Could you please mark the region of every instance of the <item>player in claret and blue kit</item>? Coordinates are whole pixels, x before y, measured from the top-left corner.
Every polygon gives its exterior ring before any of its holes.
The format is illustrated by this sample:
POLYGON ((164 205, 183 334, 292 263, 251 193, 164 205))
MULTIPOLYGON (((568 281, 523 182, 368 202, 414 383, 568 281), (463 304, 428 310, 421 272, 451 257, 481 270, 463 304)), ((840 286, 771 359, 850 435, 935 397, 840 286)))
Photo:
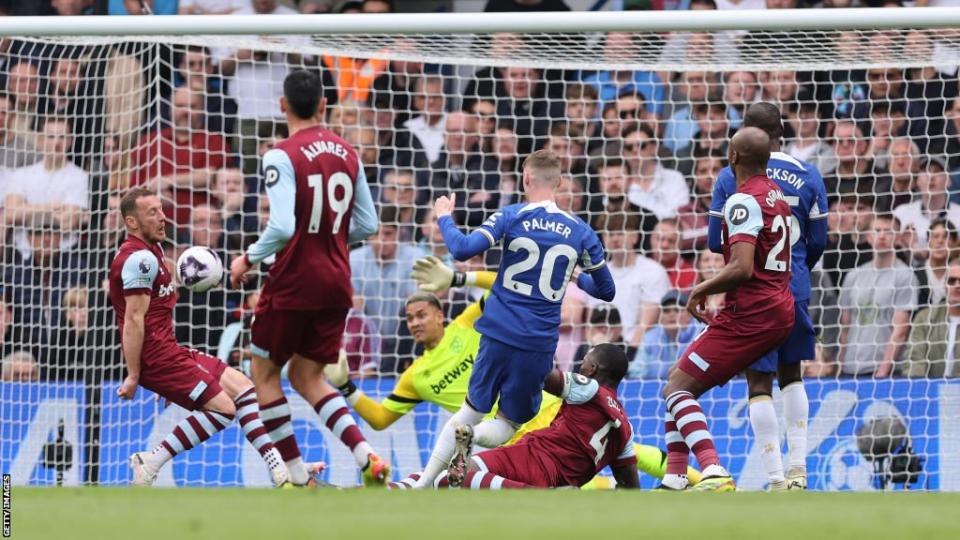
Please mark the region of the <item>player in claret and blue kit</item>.
MULTIPOLYGON (((771 103, 761 102, 750 105, 745 113, 743 126, 761 128, 770 138, 771 155, 767 167, 767 175, 779 187, 791 209, 793 217, 789 241, 792 261, 791 291, 795 302, 795 327, 784 345, 751 365, 746 372, 750 398, 749 415, 771 490, 806 489, 806 471, 808 400, 801 376, 802 361, 813 360, 815 356, 816 334, 808 310, 811 293, 810 271, 819 261, 827 242, 827 198, 825 186, 820 174, 812 164, 798 160, 782 152, 780 146, 783 130, 780 111, 771 103), (780 431, 772 399, 773 373, 776 373, 784 404, 789 470, 785 477, 780 448, 780 431)), ((727 166, 720 173, 714 186, 709 223, 709 246, 712 251, 721 253, 722 210, 728 198, 737 191, 732 170, 727 166)))
POLYGON ((263 176, 271 207, 267 225, 259 239, 231 264, 231 282, 238 287, 251 266, 275 256, 255 311, 251 329, 252 369, 264 421, 288 467, 293 484, 306 484, 310 477, 303 462, 291 427, 291 411, 281 386, 281 369, 289 363, 288 376, 292 386, 315 410, 323 423, 350 449, 363 473, 364 483, 386 483, 390 468, 373 450, 354 421, 341 394, 324 380, 323 366, 337 362, 348 311, 353 304, 348 244, 365 238, 377 230, 378 220, 363 168, 356 150, 340 137, 320 125, 325 103, 319 77, 311 72, 296 69, 285 78, 280 106, 285 115, 291 136, 263 156, 263 176))
POLYGON ((279 486, 289 481, 288 472, 259 415, 253 383, 241 373, 216 358, 179 345, 174 337, 172 315, 177 299, 176 289, 170 273, 163 263, 163 252, 159 244, 165 237, 166 220, 159 197, 144 188, 133 188, 120 201, 120 212, 128 233, 110 267, 109 276, 110 299, 116 314, 127 375, 117 392, 120 399, 132 399, 139 385, 192 412, 174 428, 152 452, 136 452, 129 459, 134 485, 151 485, 162 467, 177 454, 191 449, 227 427, 237 418, 247 439, 259 452, 269 468, 273 482, 279 486))
POLYGON ((669 376, 662 393, 666 401, 665 428, 668 456, 668 468, 662 484, 663 488, 680 490, 687 488, 686 469, 690 451, 694 452, 702 469, 703 480, 693 489, 727 491, 736 488, 733 479, 721 464, 698 399, 707 390, 724 384, 755 361, 785 343, 794 325, 794 301, 789 289, 791 256, 786 246, 791 230, 791 212, 780 189, 766 176, 770 139, 764 131, 753 127, 744 127, 730 140, 729 161, 736 177, 736 192, 728 198, 724 207, 723 252, 726 265, 716 276, 697 285, 690 296, 688 308, 692 315, 709 326, 686 350, 669 376), (707 296, 727 292, 723 309, 713 319, 704 311, 707 296))
POLYGON ((479 229, 465 235, 458 230, 451 216, 456 203, 454 198, 440 197, 435 203, 435 213, 449 251, 457 260, 466 260, 502 242, 504 251, 495 283, 483 314, 475 326, 482 336, 463 406, 446 424, 438 436, 435 448, 416 487, 431 487, 437 475, 449 466, 448 476, 451 486, 457 487, 466 475, 467 459, 472 442, 491 449, 511 439, 519 426, 533 418, 539 410, 544 379, 551 369, 559 336, 561 303, 568 283, 578 263, 583 269, 577 279, 580 288, 600 300, 611 301, 615 294, 615 285, 605 262, 604 250, 595 232, 582 220, 559 209, 552 198, 560 180, 560 160, 555 154, 542 150, 529 155, 523 165, 523 184, 528 202, 509 206, 491 216, 479 229), (499 411, 495 419, 480 422, 499 399, 499 411))

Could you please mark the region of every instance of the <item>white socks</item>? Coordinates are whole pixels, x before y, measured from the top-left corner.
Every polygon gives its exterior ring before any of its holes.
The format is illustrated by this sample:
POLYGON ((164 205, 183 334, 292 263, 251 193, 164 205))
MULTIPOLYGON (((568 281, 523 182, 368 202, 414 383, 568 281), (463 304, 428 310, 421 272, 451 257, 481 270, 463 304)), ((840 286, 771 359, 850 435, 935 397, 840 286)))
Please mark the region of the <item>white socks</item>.
POLYGON ((512 423, 502 418, 495 418, 480 423, 474 427, 473 443, 478 446, 485 448, 495 448, 509 441, 516 434, 517 429, 512 423))
POLYGON ((749 403, 749 416, 755 439, 755 443, 760 450, 760 456, 765 471, 771 483, 783 482, 785 479, 781 454, 779 426, 772 398, 764 395, 752 398, 749 403))
POLYGON ((149 473, 156 474, 173 456, 161 443, 150 453, 144 461, 144 467, 149 473))
POLYGON ((474 426, 482 421, 484 414, 474 410, 465 402, 459 411, 450 418, 441 431, 437 438, 434 449, 422 474, 416 484, 415 488, 426 488, 432 486, 434 481, 439 474, 447 469, 455 450, 455 432, 459 426, 467 424, 474 426))
POLYGON ((307 484, 310 478, 310 475, 301 457, 297 457, 296 459, 284 462, 289 472, 290 480, 293 484, 301 486, 307 484))
POLYGON ((807 442, 807 428, 809 413, 809 403, 804 384, 800 381, 788 385, 781 392, 784 404, 784 417, 786 425, 786 436, 788 448, 788 464, 790 469, 801 469, 806 470, 807 442))

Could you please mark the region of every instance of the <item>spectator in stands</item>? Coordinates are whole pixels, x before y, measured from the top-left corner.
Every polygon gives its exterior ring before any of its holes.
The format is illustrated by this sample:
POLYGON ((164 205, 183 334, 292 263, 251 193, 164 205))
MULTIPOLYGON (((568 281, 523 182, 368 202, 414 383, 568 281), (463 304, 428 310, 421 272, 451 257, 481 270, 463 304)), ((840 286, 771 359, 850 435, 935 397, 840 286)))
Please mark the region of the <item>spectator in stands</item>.
POLYGON ((681 354, 702 329, 702 325, 686 312, 687 295, 675 290, 669 290, 662 298, 658 308, 659 322, 646 333, 635 357, 629 365, 628 376, 632 378, 648 378, 665 379, 681 354))
POLYGON ((409 276, 414 261, 423 254, 421 250, 412 244, 398 242, 398 226, 399 212, 396 207, 383 205, 380 209, 380 228, 376 234, 369 238, 366 245, 349 253, 354 292, 363 298, 363 313, 372 318, 379 328, 385 365, 395 362, 397 337, 404 300, 416 291, 416 284, 409 276))
POLYGON ((247 3, 242 0, 178 0, 177 14, 186 15, 222 15, 231 14, 242 8, 247 3))
MULTIPOLYGON (((237 103, 237 117, 240 121, 238 142, 233 145, 243 156, 242 168, 245 174, 255 174, 258 162, 256 152, 257 138, 261 122, 269 126, 277 125, 276 119, 282 118, 278 97, 283 94, 282 84, 291 66, 299 66, 306 62, 315 62, 315 58, 309 57, 305 58, 298 54, 248 49, 223 48, 215 51, 214 56, 223 76, 231 79, 227 87, 229 97, 237 103)), ((290 15, 298 13, 293 9, 281 4, 274 0, 253 0, 233 13, 245 15, 290 15)), ((301 36, 260 36, 263 41, 281 41, 290 46, 310 45, 309 38, 301 36)))
POLYGON ((510 124, 505 123, 497 128, 494 133, 492 147, 493 153, 497 160, 497 168, 500 179, 499 199, 501 207, 518 202, 522 183, 521 161, 518 152, 518 139, 510 124))
POLYGON ((507 67, 502 69, 504 95, 497 100, 497 114, 501 117, 513 119, 513 130, 517 134, 519 155, 525 156, 541 145, 549 131, 551 120, 563 119, 564 113, 564 104, 562 99, 550 99, 547 84, 539 69, 523 67, 507 67))
POLYGON ((448 266, 454 266, 457 262, 449 252, 435 217, 432 207, 428 207, 419 223, 419 238, 418 246, 422 251, 425 256, 431 255, 440 259, 448 266))
POLYGON ((748 71, 733 71, 724 73, 723 82, 723 99, 727 106, 726 109, 730 127, 737 130, 742 124, 742 120, 746 107, 756 101, 759 88, 756 73, 748 71))
POLYGON ((670 217, 675 217, 679 208, 687 204, 690 199, 690 190, 682 174, 675 170, 664 167, 657 156, 658 148, 656 137, 649 127, 642 125, 637 129, 626 134, 623 143, 624 157, 630 171, 630 184, 628 190, 628 198, 630 202, 652 213, 660 220, 670 217))
POLYGON ((922 266, 916 269, 915 273, 920 287, 917 296, 917 311, 940 303, 947 297, 947 278, 948 268, 953 261, 960 247, 960 235, 956 226, 946 219, 937 219, 930 224, 927 239, 926 256, 922 266))
POLYGON ((581 140, 570 137, 566 122, 555 122, 551 129, 545 147, 554 153, 560 158, 562 175, 573 179, 582 186, 589 185, 590 176, 586 173, 584 159, 585 153, 581 140))
POLYGON ((837 165, 832 175, 824 177, 828 195, 845 195, 872 196, 882 193, 875 188, 889 186, 889 178, 881 171, 875 171, 872 159, 868 158, 866 153, 869 146, 869 141, 857 123, 850 120, 842 119, 835 122, 832 141, 834 154, 837 165))
POLYGON ((243 250, 252 242, 258 231, 258 225, 256 216, 258 201, 258 196, 248 190, 247 182, 240 168, 225 168, 214 172, 214 179, 212 183, 211 194, 221 214, 226 242, 226 248, 231 251, 243 250))
POLYGON ((638 349, 624 340, 620 314, 616 306, 609 304, 601 304, 590 311, 589 323, 586 329, 586 342, 581 344, 574 355, 573 371, 578 372, 584 358, 591 348, 602 343, 614 344, 622 347, 628 360, 634 358, 638 349))
POLYGON ((114 191, 107 195, 103 210, 94 223, 86 237, 82 249, 87 257, 87 276, 84 280, 91 289, 98 288, 109 291, 108 277, 110 264, 115 256, 117 249, 124 238, 124 229, 119 210, 120 196, 118 191, 114 191))
POLYGON ((900 137, 892 140, 889 149, 889 163, 887 180, 875 185, 878 200, 875 208, 879 211, 888 211, 893 210, 902 205, 910 203, 914 199, 915 179, 920 167, 920 150, 912 140, 906 137, 900 137))
POLYGON ((170 198, 176 206, 172 216, 180 227, 190 222, 190 211, 193 206, 208 203, 210 184, 214 177, 214 171, 234 164, 230 148, 222 134, 205 131, 204 126, 203 95, 187 87, 181 87, 174 90, 171 103, 171 124, 146 134, 141 139, 133 154, 132 165, 135 171, 134 183, 150 185, 170 198))
POLYGON ((345 129, 344 139, 357 150, 369 184, 375 186, 379 186, 382 180, 381 175, 381 169, 379 153, 379 147, 377 144, 377 132, 375 128, 364 125, 360 125, 345 129))
MULTIPOLYGON (((62 242, 61 249, 69 249, 76 245, 79 238, 78 231, 89 220, 89 179, 88 174, 68 159, 68 151, 72 144, 72 138, 67 121, 51 118, 44 123, 41 144, 43 159, 32 165, 7 172, 6 196, 3 205, 7 224, 27 226, 38 220, 50 220, 56 222, 58 228, 57 236, 62 242)), ((16 233, 15 242, 22 249, 26 248, 26 235, 22 231, 16 233)))
POLYGON ((491 100, 475 100, 469 111, 477 118, 477 127, 480 138, 480 147, 482 152, 488 153, 492 152, 493 142, 493 136, 497 127, 496 108, 496 104, 491 100))
POLYGON ((921 149, 928 153, 943 153, 943 143, 942 136, 946 127, 945 113, 950 103, 958 94, 957 77, 945 75, 935 67, 933 54, 934 48, 929 31, 921 30, 914 30, 906 33, 903 54, 926 61, 923 65, 906 70, 906 88, 904 93, 908 103, 907 112, 910 119, 910 134, 918 143, 921 149))
POLYGON ((108 0, 108 15, 177 15, 177 0, 108 0))
POLYGON ((82 380, 88 367, 87 362, 88 353, 92 353, 92 349, 100 345, 87 340, 89 324, 88 293, 86 287, 74 287, 63 293, 61 318, 50 331, 49 343, 43 347, 41 366, 41 378, 52 380, 82 380))
POLYGON ((897 102, 891 103, 880 101, 872 104, 870 120, 870 144, 869 155, 873 158, 875 167, 882 169, 889 167, 890 149, 895 138, 904 135, 907 131, 907 123, 905 108, 902 103, 897 102))
POLYGON ((191 214, 191 224, 189 230, 189 237, 184 238, 183 244, 210 248, 219 254, 222 260, 227 260, 225 251, 226 245, 226 238, 224 232, 224 225, 223 214, 210 204, 196 205, 191 214))
POLYGON ((781 111, 785 111, 796 102, 800 88, 796 72, 791 70, 776 70, 774 71, 763 71, 759 73, 758 81, 760 86, 760 93, 756 101, 770 102, 777 106, 781 111))
POLYGON ((851 195, 843 197, 831 203, 828 216, 828 243, 824 252, 822 266, 827 273, 831 284, 838 289, 849 271, 864 264, 872 259, 872 249, 867 239, 872 223, 871 199, 851 195))
POLYGON ((572 139, 579 140, 588 153, 601 145, 600 126, 597 121, 598 105, 598 92, 593 85, 572 83, 567 86, 565 93, 565 117, 568 134, 572 139))
POLYGON ((19 341, 24 345, 32 344, 36 348, 47 341, 49 327, 61 318, 61 294, 82 283, 84 262, 77 251, 61 251, 61 232, 59 223, 50 216, 40 214, 25 224, 26 244, 10 250, 4 259, 3 275, 4 293, 13 309, 13 320, 23 329, 19 341))
MULTIPOLYGON (((625 70, 601 71, 595 73, 580 75, 583 83, 592 85, 597 88, 599 106, 602 107, 604 103, 614 100, 625 92, 637 92, 643 96, 648 112, 655 116, 661 115, 666 96, 666 85, 660 79, 656 72, 640 70, 635 71, 625 70)), ((603 59, 612 63, 627 62, 636 55, 635 47, 640 44, 635 43, 635 34, 628 32, 607 32, 603 40, 603 59)))
POLYGON ((693 199, 677 211, 681 234, 681 248, 686 255, 707 248, 707 232, 709 207, 712 200, 712 191, 714 182, 725 163, 724 159, 719 156, 707 155, 696 159, 694 171, 693 199))
POLYGON ((403 242, 413 242, 417 219, 416 191, 415 178, 413 171, 406 169, 394 169, 385 175, 383 183, 383 189, 380 200, 384 204, 396 207, 398 212, 396 225, 398 232, 398 241, 403 242))
POLYGON ((650 248, 651 258, 666 269, 672 288, 686 293, 691 290, 696 281, 697 274, 692 264, 681 256, 680 249, 680 234, 677 218, 667 218, 657 222, 650 236, 650 248))
MULTIPOLYGON (((369 100, 368 106, 364 108, 365 117, 362 122, 376 131, 376 138, 375 138, 378 156, 378 164, 381 171, 398 167, 400 163, 412 164, 411 151, 408 132, 395 128, 401 116, 390 104, 390 95, 376 94, 374 99, 369 100)), ((372 188, 376 190, 377 186, 370 181, 372 188)), ((408 115, 403 115, 404 122, 408 115)))
POLYGON ((946 301, 932 304, 918 313, 913 322, 910 333, 909 348, 904 361, 900 366, 900 374, 909 377, 940 378, 960 376, 960 351, 957 330, 960 325, 960 264, 954 262, 949 267, 946 280, 946 301))
POLYGON ((364 314, 361 309, 353 307, 347 315, 341 348, 346 356, 351 377, 363 378, 376 375, 379 371, 381 364, 381 353, 382 347, 381 340, 377 326, 372 319, 364 314))
POLYGON ((100 147, 100 135, 102 131, 102 104, 96 84, 96 78, 90 77, 84 63, 77 59, 61 58, 54 61, 49 71, 47 88, 45 92, 45 106, 44 115, 69 119, 73 136, 72 156, 75 162, 88 169, 100 147))
POLYGON ((398 163, 399 166, 424 166, 438 161, 444 142, 445 126, 447 115, 445 111, 446 99, 444 92, 444 81, 439 75, 424 75, 418 78, 414 86, 413 109, 421 113, 403 123, 403 127, 409 134, 409 143, 414 154, 413 163, 398 163))
POLYGON ((676 85, 676 93, 671 98, 671 102, 676 104, 665 124, 660 152, 667 158, 688 147, 700 130, 699 124, 694 117, 694 106, 705 102, 711 90, 717 83, 717 79, 714 73, 703 71, 686 71, 679 74, 680 82, 676 85))
MULTIPOLYGON (((196 45, 188 45, 179 57, 177 78, 174 82, 177 87, 183 86, 201 94, 204 98, 205 122, 205 129, 210 132, 230 135, 234 134, 237 103, 233 98, 226 96, 226 83, 219 77, 214 75, 215 71, 209 48, 196 45)), ((231 3, 238 0, 226 0, 231 3)), ((233 8, 238 9, 239 5, 233 8)))
POLYGON ((360 126, 366 113, 366 108, 364 104, 351 99, 347 99, 339 102, 336 106, 330 107, 327 112, 327 128, 342 137, 346 135, 347 130, 360 126))
POLYGON ((894 249, 895 232, 893 219, 882 214, 873 217, 873 227, 867 239, 873 249, 873 260, 858 267, 848 274, 840 291, 841 322, 840 345, 840 372, 845 375, 881 378, 889 377, 894 370, 909 329, 910 314, 916 307, 918 283, 912 270, 896 257, 894 249))
POLYGON ((600 192, 592 197, 589 204, 590 213, 594 218, 594 228, 598 229, 597 224, 601 215, 621 215, 628 218, 638 219, 641 236, 638 240, 638 247, 646 244, 646 237, 653 229, 657 221, 655 215, 651 212, 644 210, 630 202, 627 197, 628 171, 626 164, 620 158, 608 158, 600 161, 596 168, 597 182, 600 188, 600 192))
POLYGON ((692 172, 695 159, 700 156, 709 155, 726 155, 728 142, 734 130, 731 129, 724 102, 715 96, 709 96, 706 102, 693 105, 693 117, 697 122, 698 130, 689 146, 679 150, 674 155, 674 167, 683 174, 688 175, 692 172))
MULTIPOLYGON (((612 303, 620 313, 624 339, 633 346, 638 346, 647 330, 656 323, 659 301, 670 288, 670 282, 665 269, 658 263, 637 253, 634 247, 638 241, 638 217, 619 214, 607 215, 603 214, 597 217, 596 226, 608 254, 608 265, 616 285, 616 295, 612 303)), ((603 303, 593 298, 588 298, 588 306, 595 307, 603 303)))
POLYGON ((428 206, 440 193, 456 194, 457 208, 454 215, 456 222, 472 227, 480 225, 488 214, 499 207, 499 185, 498 162, 490 156, 479 152, 479 140, 475 116, 458 111, 447 114, 441 152, 437 159, 431 162, 429 168, 417 173, 417 204, 421 207, 428 206))
POLYGON ((39 115, 45 110, 45 106, 42 102, 43 98, 40 91, 40 76, 37 66, 27 61, 22 61, 11 65, 7 73, 6 91, 12 106, 7 113, 6 129, 32 143, 37 140, 37 135, 39 115))
MULTIPOLYGON (((470 111, 477 100, 486 100, 495 101, 507 95, 503 85, 503 68, 488 66, 476 70, 463 92, 463 108, 470 111)), ((477 43, 485 48, 484 54, 490 58, 507 60, 515 57, 525 46, 521 35, 513 32, 497 32, 490 35, 489 39, 477 43)))
POLYGON ((791 129, 792 136, 787 142, 784 148, 785 153, 797 159, 811 163, 824 176, 832 173, 836 165, 833 156, 833 150, 820 134, 820 123, 817 113, 818 104, 809 96, 803 96, 796 102, 785 107, 787 122, 791 129))
MULTIPOLYGON (((903 228, 912 230, 917 234, 917 246, 924 249, 927 244, 927 231, 933 221, 942 218, 948 219, 955 227, 960 227, 960 204, 950 202, 947 188, 949 179, 944 169, 944 162, 938 158, 932 158, 927 161, 924 168, 916 177, 917 199, 913 202, 896 207, 893 212, 900 222, 903 228)), ((891 163, 897 162, 896 157, 891 163)))
POLYGON ((484 8, 484 12, 541 12, 570 11, 570 7, 562 0, 488 0, 484 8))
POLYGON ((11 110, 12 106, 12 100, 7 94, 0 94, 0 175, 4 169, 23 167, 36 163, 41 157, 36 150, 34 143, 34 138, 21 136, 15 131, 15 126, 13 126, 11 110))
MULTIPOLYGON (((0 358, 4 358, 16 349, 13 314, 13 310, 3 297, 3 295, 0 295, 0 358)), ((17 331, 22 331, 22 328, 18 328, 17 331)))
POLYGON ((555 192, 554 200, 559 208, 571 214, 577 215, 586 222, 590 222, 589 217, 585 212, 584 195, 584 190, 583 186, 578 179, 568 176, 561 176, 560 182, 555 192))
POLYGON ((0 369, 0 381, 9 382, 31 382, 39 379, 39 368, 37 363, 32 354, 23 350, 13 352, 3 357, 2 364, 2 369, 0 369))

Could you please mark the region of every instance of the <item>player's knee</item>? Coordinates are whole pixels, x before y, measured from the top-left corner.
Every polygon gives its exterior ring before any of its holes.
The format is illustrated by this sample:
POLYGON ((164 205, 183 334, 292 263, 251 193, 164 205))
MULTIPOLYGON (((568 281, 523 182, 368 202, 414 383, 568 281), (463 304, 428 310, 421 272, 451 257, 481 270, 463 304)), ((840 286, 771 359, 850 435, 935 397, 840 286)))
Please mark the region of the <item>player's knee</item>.
POLYGON ((229 398, 225 392, 221 392, 205 404, 203 408, 207 410, 215 412, 232 417, 236 415, 236 408, 235 404, 231 398, 229 398))
POLYGON ((747 370, 747 377, 748 391, 750 399, 760 396, 772 396, 773 382, 773 374, 747 370))
POLYGON ((793 364, 783 364, 778 367, 778 384, 781 390, 793 383, 802 382, 801 362, 798 362, 793 364))

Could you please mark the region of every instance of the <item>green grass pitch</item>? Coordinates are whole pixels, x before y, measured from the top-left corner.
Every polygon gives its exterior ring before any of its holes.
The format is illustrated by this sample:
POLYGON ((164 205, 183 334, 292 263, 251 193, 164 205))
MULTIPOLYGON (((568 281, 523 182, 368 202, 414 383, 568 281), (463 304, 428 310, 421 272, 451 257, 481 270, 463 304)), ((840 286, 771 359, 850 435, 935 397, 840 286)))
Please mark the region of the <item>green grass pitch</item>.
POLYGON ((461 539, 503 540, 568 538, 577 540, 644 539, 750 539, 793 540, 960 539, 960 494, 882 493, 744 493, 722 494, 633 492, 523 491, 479 492, 461 491, 389 492, 377 490, 310 490, 70 488, 14 488, 12 494, 12 538, 54 540, 78 539, 171 540, 206 539, 290 540, 303 538, 404 540, 461 539))

